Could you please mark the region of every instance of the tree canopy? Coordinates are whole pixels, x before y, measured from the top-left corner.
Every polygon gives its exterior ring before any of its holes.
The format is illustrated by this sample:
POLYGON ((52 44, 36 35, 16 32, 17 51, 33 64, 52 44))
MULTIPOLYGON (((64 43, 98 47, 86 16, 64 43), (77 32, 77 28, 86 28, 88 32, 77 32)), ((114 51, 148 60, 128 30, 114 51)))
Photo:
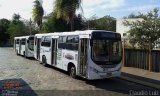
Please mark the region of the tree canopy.
POLYGON ((55 2, 55 6, 54 11, 56 14, 56 16, 59 20, 61 18, 65 20, 66 22, 71 24, 71 30, 73 30, 73 20, 77 9, 79 9, 81 5, 81 0, 56 0, 55 2))
POLYGON ((20 14, 18 18, 13 18, 19 15, 18 14, 14 14, 11 22, 9 25, 8 32, 10 36, 11 43, 13 43, 13 41, 14 37, 21 36, 29 35, 29 31, 25 25, 20 19, 20 14))
POLYGON ((153 49, 157 43, 158 42, 160 41, 160 17, 158 13, 159 11, 156 7, 154 10, 149 12, 146 14, 139 13, 138 17, 141 17, 142 19, 143 20, 138 20, 135 22, 130 22, 126 21, 123 23, 127 26, 130 26, 130 29, 128 33, 129 33, 129 38, 132 43, 133 40, 135 44, 136 42, 140 48, 147 49, 153 49))
MULTIPOLYGON (((70 22, 68 25, 65 20, 61 18, 57 19, 55 14, 50 14, 49 16, 48 14, 48 18, 47 22, 44 22, 42 29, 42 31, 47 32, 59 32, 70 31, 71 30, 70 27, 70 22)), ((82 19, 81 15, 77 15, 79 16, 74 16, 73 20, 75 23, 73 27, 74 27, 74 30, 82 30, 83 29, 85 25, 84 26, 84 21, 82 19)))
POLYGON ((40 30, 42 26, 42 20, 44 13, 43 7, 42 7, 41 3, 37 0, 34 1, 34 6, 32 10, 32 15, 34 23, 36 23, 38 25, 39 29, 40 30))
POLYGON ((86 21, 89 23, 90 29, 102 30, 113 31, 115 32, 116 30, 116 19, 110 16, 105 16, 101 18, 96 19, 98 18, 93 17, 93 19, 86 21))
POLYGON ((10 23, 10 21, 6 19, 0 19, 0 46, 1 46, 7 43, 9 39, 9 35, 7 31, 9 27, 10 23))

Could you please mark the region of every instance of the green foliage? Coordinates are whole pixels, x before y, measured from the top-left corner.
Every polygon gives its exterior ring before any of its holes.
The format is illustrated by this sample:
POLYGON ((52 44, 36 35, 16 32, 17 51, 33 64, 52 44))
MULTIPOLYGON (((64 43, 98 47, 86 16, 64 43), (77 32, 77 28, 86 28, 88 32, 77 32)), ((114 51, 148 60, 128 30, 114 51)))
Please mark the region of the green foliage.
POLYGON ((13 41, 14 37, 23 36, 29 35, 29 31, 28 30, 23 22, 19 20, 20 18, 19 19, 15 18, 14 17, 10 24, 8 30, 8 32, 10 36, 11 43, 13 43, 13 41))
MULTIPOLYGON (((66 21, 65 21, 61 18, 57 19, 55 14, 50 15, 52 16, 48 16, 48 18, 47 22, 44 23, 42 28, 43 32, 47 33, 50 32, 59 32, 70 31, 71 29, 70 28, 70 24, 67 24, 66 21)), ((79 16, 75 16, 74 19, 74 27, 73 25, 74 29, 75 30, 80 30, 84 28, 84 23, 82 19, 81 15, 77 15, 79 16)))
POLYGON ((22 17, 18 14, 16 14, 14 13, 12 17, 12 18, 15 22, 20 21, 18 20, 22 17))
POLYGON ((108 16, 104 16, 104 17, 98 19, 94 18, 92 19, 94 20, 90 20, 88 21, 89 23, 90 29, 103 30, 114 31, 115 33, 116 29, 116 19, 112 17, 108 16))
POLYGON ((8 35, 7 31, 9 27, 10 21, 6 19, 0 19, 0 46, 1 46, 7 43, 9 39, 9 33, 8 35))
POLYGON ((136 15, 132 13, 126 17, 122 17, 125 19, 132 18, 143 18, 143 14, 141 13, 138 14, 140 15, 136 15))
POLYGON ((39 27, 40 31, 41 30, 42 24, 42 18, 44 14, 44 11, 42 6, 38 0, 35 0, 34 2, 34 6, 32 10, 32 15, 34 23, 36 23, 39 27))
POLYGON ((58 32, 69 31, 70 29, 69 25, 62 19, 61 18, 57 19, 55 15, 49 17, 48 18, 47 22, 44 23, 42 29, 43 32, 47 33, 54 32, 58 32))
POLYGON ((58 19, 62 18, 63 19, 69 23, 71 24, 71 31, 73 28, 73 21, 75 14, 76 10, 80 8, 81 2, 81 0, 56 0, 55 2, 55 6, 54 11, 56 14, 56 18, 58 19))
POLYGON ((142 18, 142 20, 138 20, 135 22, 130 22, 126 21, 123 23, 127 26, 130 26, 129 35, 130 42, 135 43, 137 43, 140 48, 147 49, 153 49, 158 41, 160 37, 160 20, 159 13, 158 15, 159 10, 155 8, 153 11, 148 12, 148 14, 144 15, 146 14, 139 13, 139 15, 138 16, 142 18))

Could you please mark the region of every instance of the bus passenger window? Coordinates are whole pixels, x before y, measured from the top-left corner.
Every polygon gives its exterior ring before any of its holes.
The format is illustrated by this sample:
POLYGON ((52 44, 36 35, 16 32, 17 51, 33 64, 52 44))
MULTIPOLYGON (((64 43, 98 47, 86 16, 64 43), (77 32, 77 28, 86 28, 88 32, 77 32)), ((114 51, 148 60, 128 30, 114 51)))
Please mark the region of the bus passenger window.
POLYGON ((61 36, 60 38, 59 36, 58 43, 58 48, 61 49, 65 49, 66 47, 66 36, 61 36))
POLYGON ((51 37, 49 36, 45 37, 44 36, 43 42, 42 40, 41 46, 48 47, 50 47, 51 43, 51 37))
POLYGON ((71 50, 78 50, 79 41, 79 37, 77 36, 68 36, 67 39, 67 44, 66 42, 67 46, 66 49, 71 50))

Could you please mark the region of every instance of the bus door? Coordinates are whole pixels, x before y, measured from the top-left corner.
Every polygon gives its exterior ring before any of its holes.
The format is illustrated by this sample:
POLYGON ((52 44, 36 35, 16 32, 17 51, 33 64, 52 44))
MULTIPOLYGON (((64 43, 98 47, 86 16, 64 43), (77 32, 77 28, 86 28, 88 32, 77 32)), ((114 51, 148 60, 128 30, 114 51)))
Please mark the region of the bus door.
POLYGON ((51 51, 52 49, 51 54, 51 65, 55 66, 56 64, 57 57, 56 59, 57 55, 57 39, 53 38, 52 37, 52 40, 51 51))
POLYGON ((86 76, 87 71, 86 73, 87 69, 87 55, 88 43, 88 39, 86 38, 82 38, 81 40, 80 38, 80 41, 79 50, 80 48, 79 53, 79 63, 78 61, 79 67, 79 72, 81 76, 86 76))
POLYGON ((19 54, 21 54, 21 48, 22 50, 21 46, 22 48, 21 44, 21 40, 19 40, 19 54))
POLYGON ((41 39, 39 38, 38 37, 36 43, 37 41, 37 59, 40 59, 40 49, 41 39))

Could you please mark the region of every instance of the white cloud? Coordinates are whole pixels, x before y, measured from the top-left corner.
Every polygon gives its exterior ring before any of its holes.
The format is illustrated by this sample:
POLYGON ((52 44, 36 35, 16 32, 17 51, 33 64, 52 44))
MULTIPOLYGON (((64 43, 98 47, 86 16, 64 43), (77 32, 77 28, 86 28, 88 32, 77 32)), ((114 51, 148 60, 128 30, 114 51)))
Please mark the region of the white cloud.
POLYGON ((155 8, 159 7, 158 3, 157 5, 149 5, 135 6, 131 7, 123 9, 124 8, 120 9, 116 10, 118 9, 110 10, 108 11, 112 12, 119 12, 117 11, 124 12, 131 12, 129 13, 134 12, 139 12, 144 13, 154 9, 155 8))
POLYGON ((0 18, 4 18, 11 19, 13 14, 16 13, 18 13, 22 16, 20 17, 29 18, 31 15, 30 14, 32 10, 32 4, 33 0, 26 0, 25 2, 22 0, 13 0, 15 1, 11 0, 1 0, 0 3, 1 3, 0 12, 1 13, 0 18))
POLYGON ((43 0, 43 7, 45 12, 45 16, 46 15, 52 12, 53 11, 54 1, 56 0, 43 0))
POLYGON ((99 9, 97 10, 106 10, 115 9, 121 7, 125 5, 125 0, 93 0, 95 1, 91 0, 83 0, 83 5, 84 13, 86 17, 90 17, 94 14, 96 14, 95 11, 95 10, 99 9))
MULTIPOLYGON (((0 13, 0 18, 3 18, 12 19, 12 15, 15 13, 19 13, 20 14, 22 18, 28 19, 32 17, 32 10, 34 3, 33 4, 34 0, 0 0, 0 11, 1 15, 0 13)), ((44 3, 42 4, 45 12, 47 14, 51 12, 53 8, 53 1, 55 0, 39 0, 44 3)))
MULTIPOLYGON (((127 0, 82 0, 82 5, 84 13, 84 16, 87 18, 89 18, 96 14, 98 16, 107 15, 105 14, 112 13, 119 13, 120 15, 120 12, 128 12, 132 13, 132 11, 136 12, 141 11, 141 12, 159 6, 158 4, 156 5, 150 4, 151 3, 157 4, 154 2, 159 0, 151 0, 147 1, 150 2, 149 5, 143 5, 141 6, 133 5, 133 7, 128 7, 126 6, 127 0)), ((28 19, 32 17, 32 12, 33 4, 34 0, 0 0, 0 18, 4 18, 11 19, 13 14, 15 13, 19 13, 20 14, 22 18, 28 19)), ((46 15, 53 11, 54 1, 56 0, 38 0, 41 1, 46 15)))

